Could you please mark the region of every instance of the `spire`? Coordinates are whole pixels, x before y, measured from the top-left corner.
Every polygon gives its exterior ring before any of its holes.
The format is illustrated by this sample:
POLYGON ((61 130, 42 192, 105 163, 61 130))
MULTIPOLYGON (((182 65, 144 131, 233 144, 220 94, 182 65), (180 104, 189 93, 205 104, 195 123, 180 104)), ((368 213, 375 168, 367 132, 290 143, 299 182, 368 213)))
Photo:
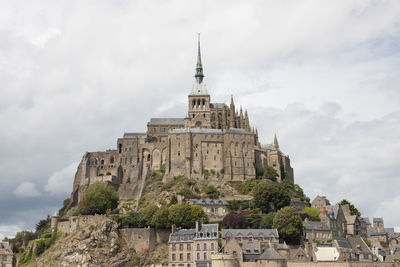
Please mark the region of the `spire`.
POLYGON ((200 33, 198 33, 198 54, 196 68, 196 72, 195 77, 197 81, 199 84, 202 83, 204 77, 203 72, 202 64, 201 60, 200 43, 200 33))
POLYGON ((230 108, 234 108, 234 104, 233 95, 231 95, 231 99, 230 108))
POLYGON ((275 148, 279 148, 279 146, 276 134, 275 135, 274 140, 274 144, 275 148))

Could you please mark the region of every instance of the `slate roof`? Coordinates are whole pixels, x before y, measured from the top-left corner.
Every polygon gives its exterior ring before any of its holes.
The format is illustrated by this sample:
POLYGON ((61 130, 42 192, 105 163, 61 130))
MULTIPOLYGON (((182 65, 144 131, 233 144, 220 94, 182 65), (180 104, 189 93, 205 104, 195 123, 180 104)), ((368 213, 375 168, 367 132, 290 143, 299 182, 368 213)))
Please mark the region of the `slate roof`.
POLYGON ((218 224, 201 224, 200 227, 200 229, 196 234, 194 238, 195 239, 218 239, 218 224))
POLYGON ((148 125, 184 125, 184 118, 151 118, 149 123, 148 121, 148 125))
POLYGON ((147 133, 135 133, 131 132, 133 133, 124 133, 123 138, 132 138, 144 136, 145 138, 146 134, 147 133))
POLYGON ((362 238, 358 236, 359 237, 348 237, 347 239, 350 244, 352 247, 353 251, 355 251, 361 253, 371 253, 371 252, 368 247, 362 239, 362 238))
POLYGON ((210 103, 210 107, 212 108, 216 108, 217 107, 222 109, 224 106, 227 106, 223 103, 210 103))
POLYGON ((339 246, 339 247, 349 249, 353 248, 351 246, 351 245, 346 238, 339 237, 335 237, 334 240, 336 240, 339 246))
POLYGON ((181 229, 171 234, 171 237, 170 242, 189 242, 193 241, 196 233, 195 229, 181 229))
POLYGON ((223 229, 222 232, 222 237, 225 238, 225 237, 228 232, 232 234, 232 235, 236 237, 239 233, 243 235, 243 237, 247 237, 250 233, 251 234, 254 236, 259 236, 261 233, 266 237, 270 236, 270 234, 273 234, 275 238, 279 238, 278 232, 277 229, 223 229))
POLYGON ((194 200, 193 203, 195 205, 214 205, 219 206, 223 205, 224 206, 228 206, 229 204, 224 200, 219 200, 205 199, 201 200, 202 199, 198 200, 194 200))
POLYGON ((264 251, 260 256, 258 259, 261 260, 285 260, 276 250, 271 247, 266 247, 264 251))
POLYGON ((261 252, 261 247, 259 242, 256 242, 252 243, 247 243, 242 245, 242 248, 243 254, 258 254, 258 256, 261 252))
POLYGON ((194 84, 190 93, 190 95, 208 95, 208 92, 206 86, 204 82, 199 83, 197 80, 194 84))
POLYGON ((309 221, 307 222, 303 222, 303 225, 306 230, 317 230, 330 231, 330 230, 323 222, 317 221, 309 221))

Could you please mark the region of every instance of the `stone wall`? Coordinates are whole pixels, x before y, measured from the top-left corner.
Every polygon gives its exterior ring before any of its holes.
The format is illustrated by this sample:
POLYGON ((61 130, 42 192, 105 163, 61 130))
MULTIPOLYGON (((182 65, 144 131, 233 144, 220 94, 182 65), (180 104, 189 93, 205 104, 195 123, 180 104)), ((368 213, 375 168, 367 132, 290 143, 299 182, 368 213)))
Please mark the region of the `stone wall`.
POLYGON ((146 250, 150 250, 154 249, 157 244, 168 243, 170 232, 169 230, 161 230, 153 228, 125 228, 119 230, 128 245, 129 248, 133 249, 138 252, 146 250))
POLYGON ((105 215, 85 215, 83 216, 71 216, 68 220, 64 221, 58 221, 58 223, 54 223, 54 225, 62 234, 67 235, 82 228, 86 227, 92 224, 94 224, 100 220, 106 217, 105 215))

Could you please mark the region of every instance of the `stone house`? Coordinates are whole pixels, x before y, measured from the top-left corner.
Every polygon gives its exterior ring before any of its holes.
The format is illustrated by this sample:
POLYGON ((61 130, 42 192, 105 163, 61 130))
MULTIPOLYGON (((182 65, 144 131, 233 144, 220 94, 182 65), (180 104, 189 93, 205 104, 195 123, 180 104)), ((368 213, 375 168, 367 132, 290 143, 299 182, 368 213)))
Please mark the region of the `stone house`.
POLYGON ((323 222, 319 221, 308 221, 308 219, 306 219, 303 223, 303 227, 304 241, 311 242, 325 242, 328 240, 332 239, 332 232, 323 222))
POLYGON ((201 206, 205 213, 207 214, 209 221, 219 221, 223 219, 228 212, 228 206, 229 204, 224 200, 220 200, 205 199, 201 200, 194 200, 192 204, 201 206))
MULTIPOLYGON (((346 216, 346 222, 347 232, 347 236, 360 236, 362 232, 361 226, 360 217, 356 215, 352 215, 350 216, 346 216)), ((366 229, 365 230, 366 232, 366 229)))
POLYGON ((318 208, 316 209, 321 209, 321 207, 329 206, 330 204, 329 200, 325 197, 327 196, 320 196, 318 195, 311 203, 311 207, 318 208))
POLYGON ((373 258, 372 257, 372 252, 364 241, 362 237, 358 236, 352 236, 347 238, 347 239, 350 244, 352 248, 352 253, 354 253, 356 261, 367 262, 371 262, 373 258))
POLYGON ((277 229, 222 229, 222 246, 224 247, 230 240, 235 239, 238 243, 241 246, 245 245, 249 243, 261 243, 261 249, 265 248, 267 244, 271 243, 272 244, 279 244, 279 237, 277 229))
POLYGON ((218 224, 202 224, 196 221, 196 229, 183 229, 175 230, 173 226, 168 245, 169 243, 169 267, 179 267, 177 266, 186 267, 211 267, 211 255, 218 253, 218 224))
POLYGON ((10 246, 8 242, 2 241, 4 242, 0 242, 0 266, 3 267, 13 267, 14 255, 10 246))
POLYGON ((343 209, 344 208, 337 204, 336 205, 332 205, 323 207, 320 208, 320 218, 321 222, 325 223, 326 226, 331 229, 332 233, 332 237, 345 237, 347 233, 346 219, 344 213, 343 209))

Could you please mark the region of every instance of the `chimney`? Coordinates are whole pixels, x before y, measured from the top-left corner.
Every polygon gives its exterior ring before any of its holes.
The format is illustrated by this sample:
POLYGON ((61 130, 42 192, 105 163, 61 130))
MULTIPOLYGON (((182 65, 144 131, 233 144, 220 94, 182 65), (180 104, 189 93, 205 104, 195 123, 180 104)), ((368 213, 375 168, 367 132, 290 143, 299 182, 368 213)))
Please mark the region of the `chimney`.
POLYGON ((174 224, 171 226, 171 230, 172 234, 175 233, 176 229, 176 226, 174 224))
POLYGON ((202 224, 198 221, 196 221, 196 227, 195 225, 196 233, 200 231, 201 225, 202 224))
POLYGON ((320 215, 325 216, 326 216, 326 206, 322 206, 320 209, 320 215))

